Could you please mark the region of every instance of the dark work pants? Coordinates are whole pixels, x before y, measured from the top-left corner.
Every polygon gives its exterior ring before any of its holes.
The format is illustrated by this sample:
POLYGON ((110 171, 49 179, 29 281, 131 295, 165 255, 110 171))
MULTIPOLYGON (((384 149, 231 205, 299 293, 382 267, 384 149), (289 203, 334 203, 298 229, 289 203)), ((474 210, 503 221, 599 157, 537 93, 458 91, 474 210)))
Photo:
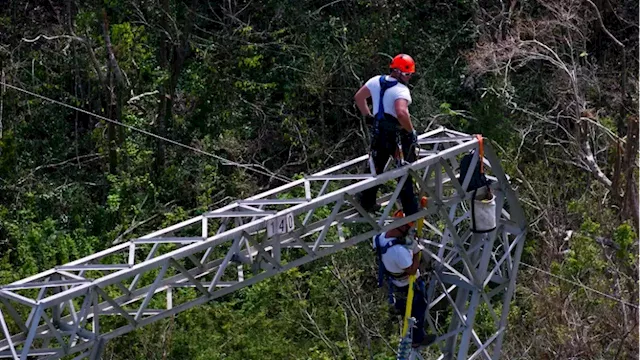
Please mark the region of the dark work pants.
MULTIPOLYGON (((397 147, 397 136, 400 136, 401 143, 405 161, 413 163, 416 159, 415 152, 412 148, 411 138, 406 131, 398 129, 395 124, 382 123, 373 130, 372 139, 371 154, 377 174, 382 174, 389 157, 394 157, 397 147)), ((412 176, 409 176, 403 186, 399 196, 405 216, 412 215, 418 211, 418 203, 413 188, 412 176)), ((361 204, 365 209, 372 208, 376 201, 379 185, 362 191, 361 204)))
MULTIPOLYGON (((416 321, 412 339, 412 343, 421 343, 426 335, 425 328, 425 316, 428 305, 426 299, 426 295, 424 292, 424 280, 418 279, 414 284, 414 292, 413 296, 411 316, 415 318, 416 321)), ((406 310, 406 306, 408 291, 408 286, 403 287, 395 287, 394 293, 395 297, 395 309, 400 312, 404 322, 404 315, 406 310)))

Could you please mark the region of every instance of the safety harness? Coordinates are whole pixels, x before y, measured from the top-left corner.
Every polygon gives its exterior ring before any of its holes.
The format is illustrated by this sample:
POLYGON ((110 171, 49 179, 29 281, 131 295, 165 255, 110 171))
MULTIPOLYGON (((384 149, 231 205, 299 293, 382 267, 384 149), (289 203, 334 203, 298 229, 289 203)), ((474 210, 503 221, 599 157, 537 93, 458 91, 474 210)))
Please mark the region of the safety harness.
MULTIPOLYGON (((371 146, 371 152, 375 152, 374 144, 376 144, 376 140, 380 133, 380 130, 391 131, 395 132, 397 147, 394 156, 396 162, 396 166, 404 165, 404 156, 401 143, 400 134, 397 130, 399 124, 397 120, 391 120, 387 118, 384 107, 384 103, 383 101, 386 90, 395 86, 399 83, 399 81, 387 80, 385 75, 381 75, 379 79, 380 89, 380 94, 378 104, 378 111, 374 118, 371 146)), ((370 159, 370 165, 372 174, 376 175, 371 157, 370 159)), ((390 114, 389 117, 393 117, 390 114)))
POLYGON ((396 238, 388 242, 383 246, 381 246, 380 241, 380 236, 383 234, 379 234, 374 237, 375 243, 376 252, 378 263, 378 288, 382 287, 383 281, 386 276, 388 287, 389 302, 392 306, 394 303, 394 299, 393 294, 394 286, 392 282, 392 278, 396 279, 400 279, 406 276, 406 272, 398 273, 394 273, 387 270, 382 260, 382 256, 392 247, 398 245, 406 245, 407 243, 406 238, 396 238))
POLYGON ((385 117, 385 113, 384 109, 383 100, 386 90, 398 84, 398 81, 391 81, 387 80, 385 75, 381 75, 379 79, 380 85, 380 93, 378 111, 375 116, 375 123, 383 121, 385 117))

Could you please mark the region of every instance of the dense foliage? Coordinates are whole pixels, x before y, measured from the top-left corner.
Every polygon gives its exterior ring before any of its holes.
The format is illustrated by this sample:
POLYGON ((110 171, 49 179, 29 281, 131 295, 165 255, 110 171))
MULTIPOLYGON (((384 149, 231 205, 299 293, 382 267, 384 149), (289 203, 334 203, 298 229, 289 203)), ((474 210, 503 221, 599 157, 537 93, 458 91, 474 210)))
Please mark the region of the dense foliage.
MULTIPOLYGON (((430 2, 374 0, 301 1, 283 0, 205 2, 181 0, 11 0, 0 11, 0 63, 4 82, 207 152, 198 153, 4 86, 0 101, 0 284, 5 284, 219 206, 234 198, 247 197, 302 173, 309 173, 363 153, 367 142, 366 128, 351 99, 359 86, 371 76, 385 72, 390 56, 403 51, 416 58, 419 75, 412 79, 412 120, 420 131, 440 124, 465 132, 484 133, 498 149, 531 221, 523 262, 633 304, 638 304, 638 85, 638 4, 630 1, 495 0, 430 2)), ((107 345, 105 359, 394 358, 398 328, 385 306, 384 296, 375 286, 373 258, 365 245, 295 270, 115 340, 107 345)), ((636 309, 529 267, 522 266, 503 358, 535 359, 546 358, 638 358, 638 313, 636 309)))

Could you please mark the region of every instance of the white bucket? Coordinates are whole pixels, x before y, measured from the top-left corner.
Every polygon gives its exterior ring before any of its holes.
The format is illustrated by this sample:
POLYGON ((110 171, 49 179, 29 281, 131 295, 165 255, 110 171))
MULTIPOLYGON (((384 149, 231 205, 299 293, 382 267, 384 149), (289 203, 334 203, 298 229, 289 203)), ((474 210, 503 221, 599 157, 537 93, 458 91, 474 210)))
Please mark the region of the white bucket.
POLYGON ((496 206, 495 195, 489 193, 490 197, 488 198, 486 193, 483 193, 474 197, 472 205, 472 232, 477 233, 484 233, 492 231, 496 228, 496 206))

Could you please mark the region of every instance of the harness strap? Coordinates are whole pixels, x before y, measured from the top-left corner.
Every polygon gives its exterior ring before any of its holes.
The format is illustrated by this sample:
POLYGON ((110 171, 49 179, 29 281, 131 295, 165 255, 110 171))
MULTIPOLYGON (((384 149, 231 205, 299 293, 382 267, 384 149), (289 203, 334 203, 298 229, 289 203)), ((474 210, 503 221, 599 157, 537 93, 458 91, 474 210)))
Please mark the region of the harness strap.
POLYGON ((407 242, 403 239, 396 239, 390 241, 385 245, 382 247, 381 251, 381 255, 385 254, 388 250, 390 248, 393 246, 398 245, 405 245, 406 243, 407 242))
POLYGON ((480 173, 483 174, 484 174, 484 163, 483 161, 484 155, 483 138, 481 134, 477 134, 475 135, 478 141, 479 156, 480 166, 480 173))
POLYGON ((383 234, 379 234, 375 236, 375 243, 376 253, 379 265, 378 266, 378 287, 381 287, 385 274, 389 283, 391 285, 390 278, 400 279, 406 276, 406 272, 398 273, 394 273, 387 270, 382 260, 382 255, 384 254, 393 246, 406 244, 405 239, 393 239, 383 246, 381 246, 380 241, 380 236, 383 234))
POLYGON ((385 271, 384 263, 382 261, 382 252, 379 237, 380 239, 380 234, 379 234, 375 236, 375 242, 376 254, 378 262, 378 287, 382 287, 382 281, 384 277, 385 271))
MULTIPOLYGON (((376 252, 378 263, 378 288, 382 287, 382 283, 386 273, 387 273, 386 269, 382 260, 383 249, 380 245, 380 234, 375 236, 375 244, 376 252)), ((390 277, 386 275, 388 286, 388 301, 390 305, 394 305, 394 293, 393 295, 394 289, 393 284, 390 277)), ((386 247, 383 251, 386 252, 386 247)))
MULTIPOLYGON (((378 105, 378 112, 375 114, 370 149, 370 160, 372 159, 372 155, 375 154, 376 149, 375 148, 377 141, 376 140, 381 129, 391 130, 392 128, 395 132, 395 124, 392 125, 392 122, 386 121, 385 120, 386 117, 384 109, 384 103, 383 101, 386 90, 398 84, 398 81, 387 81, 384 74, 380 76, 379 80, 380 86, 380 93, 378 105)), ((376 175, 375 171, 375 167, 372 166, 372 174, 376 175)))
POLYGON ((385 115, 383 100, 386 90, 398 84, 398 81, 388 81, 385 79, 385 75, 380 75, 380 93, 378 111, 375 117, 376 121, 380 121, 384 120, 385 115))
POLYGON ((475 202, 477 191, 477 189, 474 189, 471 201, 471 212, 472 228, 472 232, 474 232, 475 234, 477 227, 476 228, 475 214, 475 202))

